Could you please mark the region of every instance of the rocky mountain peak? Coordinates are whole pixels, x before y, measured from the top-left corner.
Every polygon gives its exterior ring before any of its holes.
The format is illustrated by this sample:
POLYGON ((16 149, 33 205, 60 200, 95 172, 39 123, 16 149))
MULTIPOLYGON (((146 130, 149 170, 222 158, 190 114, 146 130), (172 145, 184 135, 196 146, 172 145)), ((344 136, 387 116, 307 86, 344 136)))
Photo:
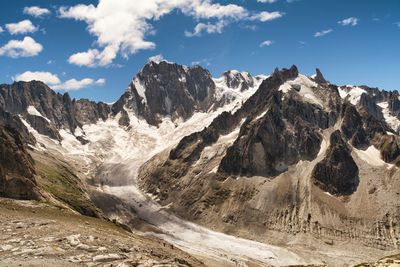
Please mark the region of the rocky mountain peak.
POLYGON ((298 69, 296 65, 292 65, 289 69, 284 68, 280 70, 277 67, 272 74, 272 77, 276 79, 277 78, 283 81, 295 78, 299 75, 298 69))
POLYGON ((151 61, 138 73, 129 86, 127 91, 113 107, 114 115, 120 112, 124 113, 123 107, 130 109, 137 115, 144 118, 151 124, 157 125, 160 122, 162 117, 169 116, 173 119, 181 118, 186 119, 190 117, 196 110, 205 110, 212 104, 211 99, 215 90, 215 84, 209 71, 199 66, 190 67, 164 61, 158 63, 151 61))
POLYGON ((234 89, 239 89, 242 91, 246 90, 254 86, 254 79, 249 72, 240 72, 236 70, 230 70, 225 72, 222 75, 224 78, 228 87, 234 89))
POLYGON ((314 77, 314 80, 318 83, 327 83, 327 82, 324 77, 322 73, 319 68, 316 68, 316 73, 314 77))

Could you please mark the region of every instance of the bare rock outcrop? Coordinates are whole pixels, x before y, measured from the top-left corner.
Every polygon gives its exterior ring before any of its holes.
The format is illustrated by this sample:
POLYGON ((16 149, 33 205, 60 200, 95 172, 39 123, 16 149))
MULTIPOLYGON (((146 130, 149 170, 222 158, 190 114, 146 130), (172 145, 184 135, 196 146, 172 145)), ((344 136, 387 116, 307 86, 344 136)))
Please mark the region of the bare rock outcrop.
POLYGON ((330 144, 325 157, 322 161, 318 162, 312 172, 312 177, 315 184, 325 191, 333 195, 348 195, 356 191, 359 181, 358 172, 358 168, 351 155, 351 151, 343 139, 339 130, 337 130, 330 135, 330 144))

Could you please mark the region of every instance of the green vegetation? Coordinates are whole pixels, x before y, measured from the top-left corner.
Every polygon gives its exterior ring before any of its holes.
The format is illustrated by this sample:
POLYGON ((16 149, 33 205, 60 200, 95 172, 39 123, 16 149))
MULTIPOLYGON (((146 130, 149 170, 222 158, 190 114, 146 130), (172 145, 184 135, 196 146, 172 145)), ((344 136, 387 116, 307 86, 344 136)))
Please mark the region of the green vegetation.
POLYGON ((87 197, 85 189, 83 184, 77 176, 72 172, 70 167, 51 159, 35 156, 35 165, 37 174, 37 181, 40 188, 49 193, 56 199, 66 204, 81 214, 94 217, 97 217, 98 211, 96 207, 91 200, 87 197))

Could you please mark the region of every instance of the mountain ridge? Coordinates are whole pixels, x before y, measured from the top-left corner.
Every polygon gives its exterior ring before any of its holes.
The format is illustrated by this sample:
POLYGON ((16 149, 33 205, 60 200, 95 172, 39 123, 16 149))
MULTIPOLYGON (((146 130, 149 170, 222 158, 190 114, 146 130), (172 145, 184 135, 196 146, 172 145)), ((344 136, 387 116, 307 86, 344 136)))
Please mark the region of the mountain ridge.
MULTIPOLYGON (((186 219, 216 230, 263 242, 277 243, 268 234, 278 237, 286 246, 294 236, 301 235, 318 240, 332 240, 332 249, 340 250, 339 242, 347 241, 357 248, 364 247, 387 250, 397 249, 400 241, 397 207, 399 178, 399 95, 397 91, 389 92, 363 86, 337 86, 326 81, 319 69, 316 76, 310 77, 300 74, 296 66, 274 71, 270 76, 252 76, 246 72, 228 71, 214 79, 208 71, 200 67, 191 68, 168 62, 150 62, 134 77, 125 93, 114 104, 97 103, 86 99, 72 100, 68 94, 57 94, 41 82, 23 82, 0 86, 0 121, 4 124, 19 129, 19 139, 6 139, 11 147, 22 142, 22 147, 15 151, 33 158, 32 176, 36 185, 31 188, 41 193, 41 197, 86 215, 111 218, 132 228, 141 217, 160 227, 158 219, 166 217, 149 216, 157 205, 186 219)), ((297 251, 314 263, 328 255, 323 252, 317 253, 318 259, 295 243, 297 251)), ((0 181, 8 181, 9 168, 0 173, 0 181)), ((224 247, 229 255, 244 256, 224 247)), ((272 264, 273 260, 263 259, 264 263, 272 264)), ((26 194, 21 194, 12 197, 25 198, 26 194)), ((338 259, 329 255, 331 263, 338 259)), ((176 236, 167 236, 175 240, 176 236)))

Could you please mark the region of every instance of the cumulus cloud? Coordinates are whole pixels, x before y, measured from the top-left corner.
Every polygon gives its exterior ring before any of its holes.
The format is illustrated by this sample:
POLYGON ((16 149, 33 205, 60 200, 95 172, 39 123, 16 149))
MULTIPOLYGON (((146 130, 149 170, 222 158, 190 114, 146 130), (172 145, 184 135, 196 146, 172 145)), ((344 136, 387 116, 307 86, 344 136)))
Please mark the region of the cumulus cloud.
POLYGON ((101 56, 99 50, 95 49, 89 49, 89 50, 85 52, 81 52, 71 55, 68 60, 69 63, 74 64, 80 66, 86 66, 93 67, 95 66, 97 61, 101 61, 101 56))
POLYGON ((101 78, 97 80, 96 79, 95 84, 98 85, 102 86, 106 84, 106 79, 105 78, 101 78))
POLYGON ((73 90, 79 90, 83 88, 87 87, 94 84, 94 80, 90 78, 85 78, 81 80, 72 79, 68 80, 63 83, 51 86, 55 90, 66 90, 64 91, 73 90))
POLYGON ((32 38, 28 36, 21 40, 11 40, 6 44, 4 46, 0 47, 0 56, 7 56, 12 58, 29 57, 35 56, 39 54, 43 49, 43 46, 39 43, 38 43, 32 38))
POLYGON ((328 29, 326 30, 320 31, 315 33, 314 36, 315 37, 321 37, 332 32, 334 30, 330 29, 328 29))
POLYGON ((43 8, 36 6, 31 6, 29 7, 24 7, 23 12, 25 14, 30 15, 36 17, 42 17, 51 13, 49 9, 43 8))
POLYGON ((267 21, 272 19, 271 16, 280 17, 273 12, 253 13, 241 6, 233 4, 225 4, 214 3, 210 0, 150 0, 142 1, 120 0, 116 1, 110 0, 100 0, 97 6, 91 4, 87 5, 81 4, 70 7, 61 7, 58 15, 62 18, 68 18, 86 22, 88 25, 88 32, 95 37, 98 48, 80 52, 70 56, 68 61, 73 64, 84 66, 105 66, 111 64, 118 54, 126 58, 130 55, 134 54, 141 50, 155 49, 156 43, 146 40, 147 35, 154 33, 153 27, 150 22, 158 20, 163 16, 170 13, 174 10, 180 10, 184 15, 192 17, 197 20, 213 20, 213 22, 207 21, 198 22, 193 32, 186 32, 186 36, 197 36, 203 33, 218 33, 222 31, 223 27, 233 22, 243 20, 252 20, 267 21))
POLYGON ((0 33, 4 32, 3 28, 0 26, 0 33))
POLYGON ((269 46, 273 44, 273 41, 269 40, 266 40, 264 41, 258 46, 262 47, 269 46))
POLYGON ((20 34, 31 33, 36 31, 39 29, 35 26, 34 26, 30 20, 25 20, 15 23, 10 23, 5 25, 10 34, 14 35, 16 34, 20 34))
POLYGON ((339 24, 343 26, 356 26, 358 24, 359 20, 359 19, 354 17, 351 17, 338 21, 338 25, 339 24))
POLYGON ((102 86, 106 84, 106 79, 102 78, 95 80, 91 78, 85 78, 80 80, 74 79, 70 79, 62 83, 57 75, 50 72, 44 72, 38 71, 34 72, 30 71, 25 72, 17 75, 12 78, 16 81, 33 81, 31 80, 41 81, 45 83, 55 90, 64 90, 62 91, 78 90, 86 88, 90 86, 102 86))
POLYGON ((60 84, 61 82, 57 75, 53 74, 49 72, 41 72, 39 71, 35 72, 27 71, 21 74, 17 74, 14 78, 15 81, 26 81, 26 82, 34 80, 39 81, 41 81, 49 85, 51 85, 60 84))

